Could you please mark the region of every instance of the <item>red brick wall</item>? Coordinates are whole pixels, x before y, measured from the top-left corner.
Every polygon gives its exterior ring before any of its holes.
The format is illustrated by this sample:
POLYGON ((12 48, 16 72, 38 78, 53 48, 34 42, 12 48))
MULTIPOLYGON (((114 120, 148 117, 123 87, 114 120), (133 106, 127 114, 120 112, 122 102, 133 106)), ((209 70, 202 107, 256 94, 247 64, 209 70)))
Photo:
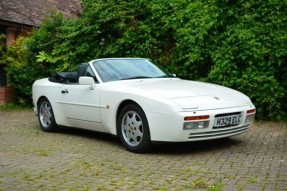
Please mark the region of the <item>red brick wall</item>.
POLYGON ((9 29, 8 27, 6 33, 7 45, 11 45, 14 44, 15 40, 16 34, 17 29, 13 27, 9 27, 9 29))
POLYGON ((8 103, 9 102, 13 101, 14 96, 14 92, 12 88, 10 87, 0 87, 0 105, 4 105, 8 103))
MULTIPOLYGON (((19 30, 21 29, 14 27, 7 27, 6 36, 7 41, 7 45, 12 45, 14 44, 16 39, 21 36, 21 37, 25 37, 29 34, 28 33, 32 31, 32 28, 19 30)), ((19 26, 20 28, 20 25, 19 26)))

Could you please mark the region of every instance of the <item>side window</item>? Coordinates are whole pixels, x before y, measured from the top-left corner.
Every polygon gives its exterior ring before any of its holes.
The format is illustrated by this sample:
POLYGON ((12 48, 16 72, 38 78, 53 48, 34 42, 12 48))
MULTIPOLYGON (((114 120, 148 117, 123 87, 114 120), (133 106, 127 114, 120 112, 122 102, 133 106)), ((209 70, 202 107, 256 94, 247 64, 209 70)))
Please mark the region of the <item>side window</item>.
POLYGON ((94 78, 95 82, 99 82, 98 81, 90 66, 88 66, 86 72, 86 76, 89 76, 94 78))

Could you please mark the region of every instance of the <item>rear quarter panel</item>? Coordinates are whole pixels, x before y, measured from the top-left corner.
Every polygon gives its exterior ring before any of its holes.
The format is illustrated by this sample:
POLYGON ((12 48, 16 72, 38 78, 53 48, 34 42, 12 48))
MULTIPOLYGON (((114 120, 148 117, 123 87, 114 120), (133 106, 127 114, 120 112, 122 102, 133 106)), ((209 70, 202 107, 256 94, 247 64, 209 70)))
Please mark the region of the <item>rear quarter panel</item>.
POLYGON ((34 107, 34 112, 35 110, 36 115, 38 115, 38 103, 41 98, 47 98, 52 106, 56 122, 59 125, 68 125, 63 114, 62 109, 58 103, 56 102, 59 100, 61 92, 62 86, 62 84, 51 82, 47 79, 49 78, 46 78, 35 81, 32 87, 32 95, 34 107))

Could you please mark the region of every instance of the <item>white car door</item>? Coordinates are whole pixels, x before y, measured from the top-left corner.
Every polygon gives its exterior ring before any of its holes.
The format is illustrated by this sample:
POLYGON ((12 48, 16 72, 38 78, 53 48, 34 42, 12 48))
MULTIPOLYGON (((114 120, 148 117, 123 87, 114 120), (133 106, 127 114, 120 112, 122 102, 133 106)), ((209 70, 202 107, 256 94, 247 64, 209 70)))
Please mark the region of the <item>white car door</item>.
POLYGON ((99 103, 100 97, 100 84, 97 84, 93 90, 90 89, 90 85, 68 84, 63 84, 60 97, 60 102, 64 115, 71 126, 87 129, 99 131, 103 131, 100 115, 100 107, 99 103))
MULTIPOLYGON (((96 84, 94 88, 91 89, 91 85, 81 85, 78 83, 69 83, 67 84, 63 84, 61 91, 60 100, 58 103, 60 103, 63 111, 64 116, 65 116, 69 126, 72 126, 87 129, 99 131, 104 131, 102 126, 100 112, 100 100, 101 88, 100 84, 96 84)), ((84 65, 80 66, 82 71, 77 73, 80 76, 92 76, 95 80, 95 76, 90 66, 86 65, 82 67, 84 65)))

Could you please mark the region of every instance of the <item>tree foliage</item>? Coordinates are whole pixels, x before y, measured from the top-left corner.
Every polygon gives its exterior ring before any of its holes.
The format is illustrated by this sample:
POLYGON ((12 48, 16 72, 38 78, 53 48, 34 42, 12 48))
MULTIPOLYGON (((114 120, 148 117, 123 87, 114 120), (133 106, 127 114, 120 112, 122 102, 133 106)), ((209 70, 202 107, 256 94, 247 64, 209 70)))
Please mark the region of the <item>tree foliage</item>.
MULTIPOLYGON (((52 13, 39 28, 33 31, 25 43, 28 50, 27 65, 21 69, 27 73, 27 76, 15 76, 19 73, 8 72, 13 80, 27 80, 27 88, 21 87, 23 92, 32 86, 32 81, 38 78, 51 75, 56 71, 67 70, 72 70, 79 64, 93 59, 107 57, 146 57, 170 69, 180 77, 187 79, 202 80, 224 85, 246 93, 254 102, 258 111, 257 116, 263 119, 281 119, 286 117, 287 109, 287 20, 287 0, 275 0, 269 1, 263 0, 251 1, 237 0, 196 0, 192 1, 184 0, 136 0, 132 1, 128 0, 121 1, 115 0, 83 0, 83 13, 79 19, 65 19, 60 13, 52 13)), ((12 71, 13 63, 9 65, 8 71, 12 71)))

